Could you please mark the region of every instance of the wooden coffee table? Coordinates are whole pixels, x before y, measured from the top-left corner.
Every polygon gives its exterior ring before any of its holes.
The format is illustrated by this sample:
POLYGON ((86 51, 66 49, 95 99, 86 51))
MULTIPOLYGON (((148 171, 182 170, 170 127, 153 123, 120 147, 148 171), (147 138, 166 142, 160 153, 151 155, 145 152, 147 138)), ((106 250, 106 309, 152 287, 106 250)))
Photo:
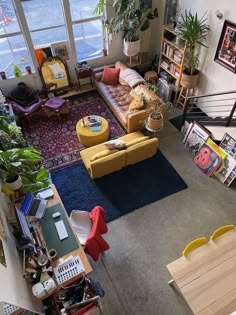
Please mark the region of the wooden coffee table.
POLYGON ((76 126, 76 130, 80 143, 87 147, 88 147, 107 141, 109 137, 109 125, 107 120, 102 117, 98 116, 95 116, 101 119, 101 130, 99 131, 92 131, 91 127, 85 125, 84 127, 83 120, 86 124, 88 117, 89 116, 87 116, 80 120, 79 120, 76 126))

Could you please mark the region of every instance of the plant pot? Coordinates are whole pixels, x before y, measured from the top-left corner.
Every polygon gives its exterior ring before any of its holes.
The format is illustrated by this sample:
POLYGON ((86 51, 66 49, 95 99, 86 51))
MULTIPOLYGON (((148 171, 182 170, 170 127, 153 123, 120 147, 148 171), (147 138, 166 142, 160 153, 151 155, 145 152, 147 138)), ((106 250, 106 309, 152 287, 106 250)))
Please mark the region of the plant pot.
POLYGON ((152 112, 148 117, 147 123, 147 127, 151 130, 159 130, 163 128, 163 115, 159 112, 152 112))
POLYGON ((23 185, 22 180, 20 176, 21 175, 16 175, 12 177, 7 177, 5 178, 5 182, 7 186, 10 190, 15 191, 19 190, 23 185))
POLYGON ((184 73, 182 73, 181 82, 181 86, 188 89, 194 88, 197 84, 198 76, 199 78, 199 73, 198 73, 194 75, 188 75, 184 73))
POLYGON ((124 40, 123 43, 123 52, 125 55, 130 57, 133 56, 137 55, 140 52, 141 48, 141 41, 139 40, 133 42, 129 42, 124 40))

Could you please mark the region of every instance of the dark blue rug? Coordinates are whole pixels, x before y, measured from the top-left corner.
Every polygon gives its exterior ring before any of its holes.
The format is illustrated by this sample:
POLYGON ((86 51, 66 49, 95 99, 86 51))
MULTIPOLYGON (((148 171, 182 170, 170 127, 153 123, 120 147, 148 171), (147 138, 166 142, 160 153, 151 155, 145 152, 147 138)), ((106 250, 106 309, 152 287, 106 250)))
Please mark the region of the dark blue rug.
POLYGON ((151 158, 98 179, 92 181, 82 161, 75 165, 51 172, 52 180, 57 188, 68 214, 74 209, 91 211, 95 205, 99 205, 105 208, 107 222, 111 221, 134 210, 156 201, 187 188, 187 185, 159 150, 156 155, 151 158))

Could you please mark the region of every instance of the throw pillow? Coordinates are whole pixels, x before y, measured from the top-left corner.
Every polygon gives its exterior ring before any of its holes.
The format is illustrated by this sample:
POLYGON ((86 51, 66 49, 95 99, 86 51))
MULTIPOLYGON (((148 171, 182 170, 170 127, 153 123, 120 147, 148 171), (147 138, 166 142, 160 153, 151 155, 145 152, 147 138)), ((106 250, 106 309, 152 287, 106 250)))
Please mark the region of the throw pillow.
POLYGON ((128 68, 120 72, 120 78, 125 81, 129 84, 131 88, 133 88, 139 84, 144 83, 145 81, 142 77, 142 76, 138 74, 135 70, 128 68))
POLYGON ((131 146, 144 141, 150 138, 148 136, 144 136, 136 139, 134 139, 126 143, 127 148, 131 146))
POLYGON ((126 144, 123 140, 117 139, 113 140, 111 140, 104 143, 109 149, 117 149, 119 150, 124 149, 126 148, 126 144))
POLYGON ((93 155, 90 159, 91 163, 92 162, 99 159, 109 155, 113 153, 117 152, 119 151, 115 149, 111 150, 108 149, 104 150, 100 152, 93 155))
POLYGON ((130 103, 129 107, 129 111, 139 110, 144 108, 145 107, 144 103, 141 98, 140 96, 136 96, 132 102, 130 103))
POLYGON ((110 85, 116 86, 118 82, 119 78, 120 70, 119 68, 110 68, 106 66, 104 66, 104 69, 101 81, 105 84, 110 85))

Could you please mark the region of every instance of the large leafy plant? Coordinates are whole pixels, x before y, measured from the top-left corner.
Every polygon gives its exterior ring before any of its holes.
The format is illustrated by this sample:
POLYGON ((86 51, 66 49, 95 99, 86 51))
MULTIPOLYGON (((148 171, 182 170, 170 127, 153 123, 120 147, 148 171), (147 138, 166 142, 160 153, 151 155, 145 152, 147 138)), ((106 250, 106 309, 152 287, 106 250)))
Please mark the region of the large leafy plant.
MULTIPOLYGON (((146 31, 150 26, 150 21, 158 17, 158 11, 156 7, 154 10, 148 8, 139 1, 135 0, 116 0, 112 3, 115 10, 115 17, 105 21, 105 25, 109 33, 114 33, 123 32, 123 37, 126 41, 130 42, 135 41, 139 39, 139 31, 146 31)), ((106 5, 105 0, 100 0, 95 9, 93 13, 99 13, 103 12, 104 5, 106 5)))
POLYGON ((2 171, 4 178, 13 178, 20 174, 23 184, 24 184, 23 189, 25 191, 35 191, 41 188, 47 187, 49 185, 48 176, 48 171, 41 166, 41 161, 42 159, 41 152, 37 149, 33 147, 27 147, 23 148, 16 148, 5 151, 0 151, 0 170, 2 171))
POLYGON ((185 73, 191 75, 198 74, 199 59, 197 51, 196 53, 197 44, 198 44, 207 48, 207 46, 203 43, 204 39, 205 41, 210 30, 210 26, 206 22, 208 18, 205 18, 206 12, 200 19, 196 12, 194 16, 189 9, 189 11, 185 10, 185 15, 182 14, 180 19, 177 25, 178 30, 185 40, 186 47, 187 51, 187 56, 185 64, 186 68, 185 73))
POLYGON ((26 144, 26 142, 24 138, 22 133, 21 128, 14 124, 9 123, 8 118, 4 116, 0 116, 0 150, 4 151, 15 147, 20 147, 26 144))

